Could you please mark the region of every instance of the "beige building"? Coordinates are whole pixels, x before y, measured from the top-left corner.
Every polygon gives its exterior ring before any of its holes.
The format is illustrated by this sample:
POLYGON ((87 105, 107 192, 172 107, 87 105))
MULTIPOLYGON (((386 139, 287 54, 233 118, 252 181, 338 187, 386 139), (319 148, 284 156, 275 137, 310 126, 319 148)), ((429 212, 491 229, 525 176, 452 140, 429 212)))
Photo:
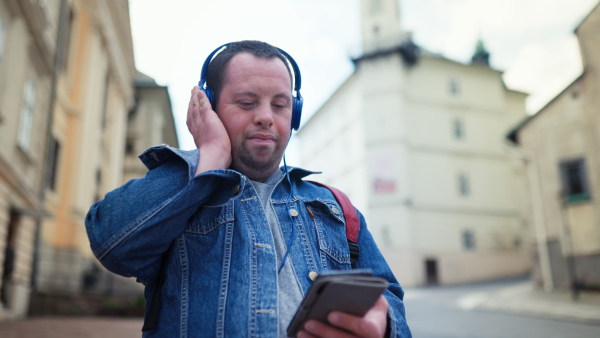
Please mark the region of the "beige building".
POLYGON ((579 42, 583 67, 583 73, 537 113, 524 120, 507 136, 519 146, 528 161, 532 202, 535 218, 535 236, 537 240, 535 270, 536 281, 547 289, 569 286, 576 282, 585 287, 600 287, 600 179, 600 119, 598 112, 600 101, 600 3, 589 14, 575 30, 579 42))
MULTIPOLYGON (((134 281, 115 276, 100 268, 91 252, 83 221, 89 207, 107 192, 121 185, 125 179, 145 174, 143 168, 130 166, 132 154, 150 143, 167 143, 178 146, 168 91, 146 76, 136 78, 128 4, 127 0, 69 0, 25 1, 3 0, 0 4, 0 269, 2 276, 0 283, 0 320, 23 317, 28 314, 44 313, 44 308, 55 305, 54 299, 83 294, 125 294, 132 297, 141 295, 142 289, 134 281)), ((66 306, 67 311, 87 310, 66 306)))
POLYGON ((163 143, 174 147, 178 147, 178 141, 176 133, 175 124, 170 98, 167 87, 158 85, 153 79, 138 71, 135 81, 136 98, 136 108, 130 111, 128 116, 126 141, 125 148, 125 163, 123 183, 135 178, 145 175, 147 169, 137 156, 149 147, 155 146, 163 143))
POLYGON ((524 238, 530 225, 523 162, 507 151, 504 141, 505 132, 525 115, 525 94, 506 88, 501 77, 502 73, 489 67, 488 54, 480 41, 471 64, 463 64, 422 50, 411 42, 410 37, 400 40, 401 33, 397 0, 366 1, 362 5, 363 54, 353 59, 356 70, 303 127, 299 132, 302 166, 326 172, 318 180, 331 184, 345 191, 354 203, 365 215, 371 231, 400 282, 405 286, 468 282, 524 274, 530 269, 528 243, 524 238))
POLYGON ((0 269, 2 278, 0 282, 0 320, 9 317, 22 316, 27 312, 34 256, 34 247, 36 232, 36 219, 44 214, 41 204, 41 191, 46 149, 48 118, 54 57, 58 7, 53 2, 43 6, 39 1, 23 1, 9 0, 0 2, 0 269))

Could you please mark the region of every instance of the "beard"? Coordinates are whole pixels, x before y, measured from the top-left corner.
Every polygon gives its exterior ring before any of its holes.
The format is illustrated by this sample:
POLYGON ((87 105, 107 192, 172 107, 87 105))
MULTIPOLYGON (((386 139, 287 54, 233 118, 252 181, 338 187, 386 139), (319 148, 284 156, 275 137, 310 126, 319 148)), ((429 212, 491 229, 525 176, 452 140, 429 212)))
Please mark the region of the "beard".
POLYGON ((254 147, 250 150, 244 142, 232 151, 232 163, 231 168, 238 171, 247 176, 252 180, 257 181, 263 181, 273 174, 279 167, 283 154, 287 145, 287 142, 283 142, 280 135, 275 135, 275 147, 263 146, 254 147))

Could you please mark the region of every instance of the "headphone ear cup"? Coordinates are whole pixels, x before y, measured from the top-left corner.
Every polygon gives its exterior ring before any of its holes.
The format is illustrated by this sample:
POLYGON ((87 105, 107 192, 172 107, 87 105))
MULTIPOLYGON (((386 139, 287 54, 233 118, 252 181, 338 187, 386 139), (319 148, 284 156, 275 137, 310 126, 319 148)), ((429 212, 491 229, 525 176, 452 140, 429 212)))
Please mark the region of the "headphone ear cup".
POLYGON ((213 93, 211 89, 207 87, 205 88, 201 88, 205 93, 210 103, 213 110, 215 109, 213 101, 213 93))
POLYGON ((300 125, 301 117, 303 103, 303 99, 300 95, 300 97, 295 97, 293 100, 293 109, 292 114, 291 129, 298 131, 300 125))

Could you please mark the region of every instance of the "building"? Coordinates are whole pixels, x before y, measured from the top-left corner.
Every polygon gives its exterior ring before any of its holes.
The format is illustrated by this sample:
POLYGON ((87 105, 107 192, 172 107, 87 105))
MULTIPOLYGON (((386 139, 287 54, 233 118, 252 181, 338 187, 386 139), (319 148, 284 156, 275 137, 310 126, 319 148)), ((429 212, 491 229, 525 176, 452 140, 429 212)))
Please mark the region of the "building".
POLYGON ((71 293, 76 294, 83 289, 83 276, 95 263, 83 223, 89 206, 107 192, 121 184, 123 175, 125 139, 128 112, 134 107, 134 84, 135 70, 127 1, 65 1, 65 29, 63 33, 66 40, 65 48, 57 66, 56 93, 52 125, 49 138, 51 146, 49 161, 53 163, 45 193, 45 208, 52 216, 44 219, 40 231, 34 287, 36 295, 71 293))
POLYGON ((136 99, 136 107, 129 112, 127 126, 127 133, 125 147, 125 162, 123 184, 133 178, 144 176, 147 171, 147 169, 137 156, 149 147, 158 145, 164 143, 174 147, 178 147, 178 142, 170 98, 167 87, 159 85, 151 78, 138 71, 135 81, 136 99))
POLYGON ((2 276, 0 283, 0 320, 23 317, 28 314, 61 313, 86 313, 86 307, 68 301, 94 295, 140 297, 143 291, 135 281, 114 275, 101 268, 91 252, 84 224, 85 217, 91 205, 109 191, 123 184, 123 180, 144 175, 144 167, 130 165, 132 154, 150 143, 168 143, 178 146, 167 87, 156 85, 153 80, 135 72, 128 0, 71 0, 25 1, 0 0, 0 269, 2 276))
POLYGON ((489 67, 489 55, 480 41, 471 64, 463 64, 423 50, 413 43, 409 35, 402 33, 397 0, 362 0, 362 22, 363 54, 353 59, 355 71, 298 132, 302 165, 309 169, 324 170, 325 174, 317 179, 342 189, 365 215, 371 231, 400 282, 406 286, 468 282, 523 274, 530 270, 528 242, 525 238, 530 224, 523 162, 508 151, 504 139, 505 132, 525 115, 525 94, 506 88, 502 80, 502 73, 489 67))
POLYGON ((537 113, 523 120, 509 133, 508 138, 517 145, 527 159, 535 226, 534 232, 537 243, 534 251, 536 258, 534 279, 548 291, 556 287, 600 287, 600 199, 600 156, 597 151, 600 146, 600 118, 597 113, 600 102, 600 47, 597 42, 600 38, 600 4, 598 4, 574 31, 579 42, 584 72, 537 113))
POLYGON ((51 100, 51 89, 58 18, 58 7, 53 3, 43 4, 37 1, 10 1, 0 1, 0 269, 2 277, 0 281, 0 320, 7 317, 22 316, 27 312, 34 254, 36 231, 36 220, 45 214, 41 201, 48 125, 48 110, 51 100))

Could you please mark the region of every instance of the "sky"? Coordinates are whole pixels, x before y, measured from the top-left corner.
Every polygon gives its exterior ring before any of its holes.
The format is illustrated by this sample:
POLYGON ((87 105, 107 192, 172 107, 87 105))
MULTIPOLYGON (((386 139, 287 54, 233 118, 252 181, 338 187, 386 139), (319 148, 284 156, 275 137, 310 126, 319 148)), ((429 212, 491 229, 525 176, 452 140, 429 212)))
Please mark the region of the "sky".
MULTIPOLYGON (((181 149, 196 148, 185 124, 190 91, 198 82, 202 65, 210 52, 224 43, 246 39, 261 40, 283 49, 293 56, 301 68, 304 103, 302 119, 305 123, 354 70, 349 57, 360 51, 360 0, 129 0, 136 69, 154 78, 161 85, 168 86, 181 149)), ((476 41, 481 38, 490 53, 490 66, 504 72, 503 79, 509 88, 530 93, 526 103, 528 113, 532 115, 582 73, 580 52, 574 30, 600 0, 400 0, 401 29, 412 32, 414 41, 428 50, 459 62, 468 63, 473 53, 476 41)), ((292 139, 288 153, 294 159, 293 149, 299 145, 292 139)))

